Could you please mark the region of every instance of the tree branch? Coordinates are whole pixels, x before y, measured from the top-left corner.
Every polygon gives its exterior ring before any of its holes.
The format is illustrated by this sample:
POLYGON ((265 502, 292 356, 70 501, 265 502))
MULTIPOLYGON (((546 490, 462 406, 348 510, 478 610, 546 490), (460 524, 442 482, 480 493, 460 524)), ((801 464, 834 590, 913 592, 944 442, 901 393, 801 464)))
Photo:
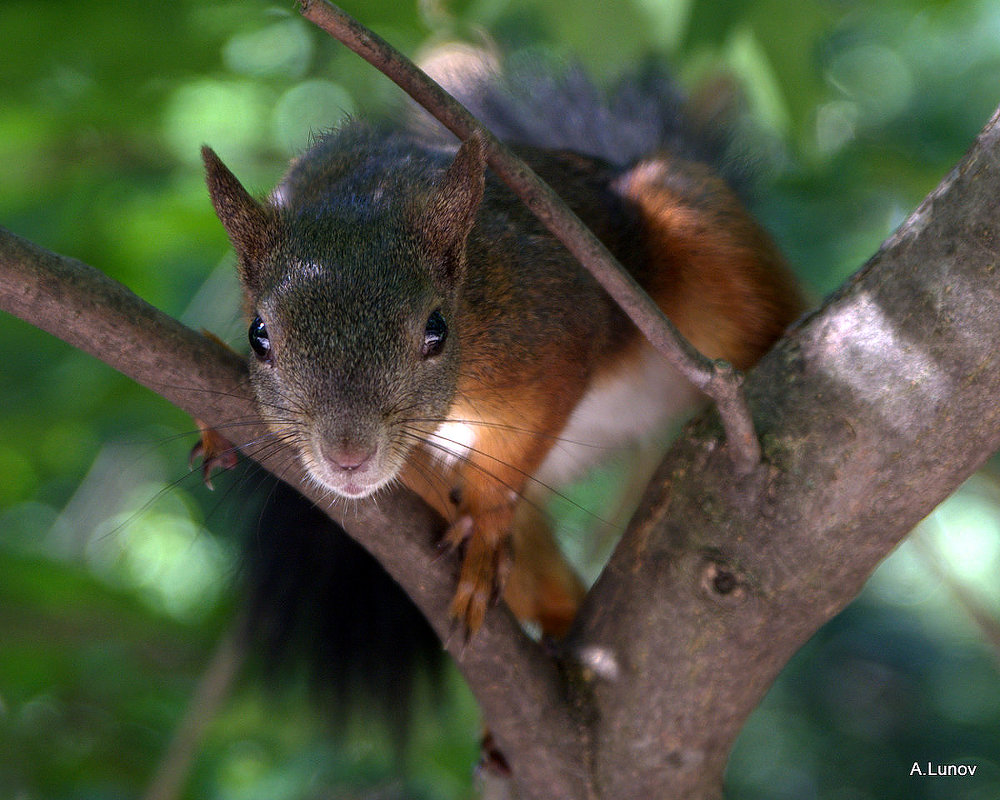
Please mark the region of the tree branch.
POLYGON ((670 453, 634 521, 587 600, 572 641, 583 656, 606 666, 592 687, 601 716, 595 774, 604 797, 644 797, 671 786, 675 798, 718 797, 727 754, 744 721, 791 655, 824 623, 852 599, 877 564, 908 531, 1000 447, 1000 273, 997 246, 1000 236, 1000 132, 995 115, 967 156, 876 255, 822 310, 806 320, 748 375, 747 389, 764 442, 769 470, 735 481, 703 427, 692 430, 670 453))
POLYGON ((461 140, 477 135, 483 140, 488 164, 535 215, 555 235, 622 308, 655 348, 689 381, 716 403, 729 445, 728 452, 737 474, 746 475, 760 464, 760 446, 753 427, 753 419, 741 389, 741 379, 731 366, 707 358, 693 347, 617 260, 546 183, 487 129, 468 110, 398 50, 328 0, 298 0, 303 15, 385 74, 461 140))

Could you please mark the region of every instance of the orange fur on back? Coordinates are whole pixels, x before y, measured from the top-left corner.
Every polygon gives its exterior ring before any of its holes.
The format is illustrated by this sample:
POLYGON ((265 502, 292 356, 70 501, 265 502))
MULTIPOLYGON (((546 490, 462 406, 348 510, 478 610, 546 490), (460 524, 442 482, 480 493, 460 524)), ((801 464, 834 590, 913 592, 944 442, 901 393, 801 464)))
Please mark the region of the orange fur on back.
POLYGON ((661 157, 641 163, 626 174, 620 185, 622 193, 637 204, 643 221, 645 253, 650 262, 648 292, 690 342, 707 357, 725 359, 741 370, 752 366, 801 312, 804 304, 776 246, 742 206, 735 194, 723 180, 702 165, 661 157))

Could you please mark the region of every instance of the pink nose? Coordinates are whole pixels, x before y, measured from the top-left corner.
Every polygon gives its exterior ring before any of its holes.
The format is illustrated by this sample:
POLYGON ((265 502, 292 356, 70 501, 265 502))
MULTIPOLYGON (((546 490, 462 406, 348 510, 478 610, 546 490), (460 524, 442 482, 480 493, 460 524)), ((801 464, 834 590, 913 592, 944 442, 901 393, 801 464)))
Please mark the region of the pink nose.
POLYGON ((321 447, 323 457, 330 463, 347 472, 364 471, 370 462, 375 450, 362 447, 344 447, 338 448, 325 444, 321 447))

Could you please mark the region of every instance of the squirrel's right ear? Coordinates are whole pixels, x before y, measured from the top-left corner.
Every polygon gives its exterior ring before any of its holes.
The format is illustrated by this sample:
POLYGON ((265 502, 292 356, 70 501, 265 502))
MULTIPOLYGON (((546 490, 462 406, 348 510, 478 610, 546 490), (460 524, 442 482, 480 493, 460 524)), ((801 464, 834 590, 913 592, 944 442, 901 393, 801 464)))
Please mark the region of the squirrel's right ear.
POLYGON ((204 146, 201 151, 205 167, 207 183, 212 204, 238 255, 240 276, 245 285, 252 287, 255 283, 254 268, 261 264, 274 245, 276 236, 276 222, 274 213, 252 197, 211 148, 204 146))

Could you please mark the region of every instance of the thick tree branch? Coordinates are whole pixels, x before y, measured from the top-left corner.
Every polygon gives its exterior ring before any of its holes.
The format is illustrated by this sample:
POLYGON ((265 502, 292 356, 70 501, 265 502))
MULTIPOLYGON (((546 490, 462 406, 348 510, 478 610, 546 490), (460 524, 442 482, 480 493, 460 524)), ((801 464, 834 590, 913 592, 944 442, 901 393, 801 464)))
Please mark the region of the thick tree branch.
POLYGON ((655 348, 689 381, 716 402, 729 445, 727 451, 738 474, 746 474, 760 463, 760 448, 750 411, 742 392, 740 376, 731 367, 708 359, 689 343, 629 273, 544 181, 490 132, 467 109, 400 52, 328 0, 298 0, 303 15, 381 71, 460 139, 476 135, 483 140, 489 165, 535 215, 554 234, 624 310, 655 348))
POLYGON ((836 296, 774 349, 748 377, 747 389, 765 445, 766 467, 735 481, 703 425, 691 431, 671 452, 635 520, 588 599, 572 638, 582 655, 606 667, 592 689, 601 717, 595 775, 602 797, 646 797, 670 785, 676 798, 710 798, 720 794, 722 771, 733 739, 783 665, 810 635, 852 599, 876 565, 908 531, 1000 447, 1000 273, 997 244, 1000 240, 1000 132, 995 115, 968 155, 876 255, 836 296))
POLYGON ((267 433, 253 402, 244 359, 211 338, 188 329, 97 270, 74 259, 54 254, 0 228, 0 308, 41 328, 96 357, 218 430, 238 433, 246 453, 321 506, 376 557, 411 596, 446 643, 482 707, 505 754, 524 774, 524 779, 545 788, 551 797, 579 797, 582 779, 577 766, 581 756, 570 712, 562 701, 559 672, 540 647, 526 637, 509 613, 489 613, 482 629, 466 647, 458 636, 449 639, 451 620, 448 610, 455 579, 455 560, 443 557, 436 546, 442 523, 418 497, 401 490, 381 497, 379 503, 335 504, 304 478, 297 461, 288 451, 251 445, 267 433), (516 692, 519 703, 509 701, 516 692))

